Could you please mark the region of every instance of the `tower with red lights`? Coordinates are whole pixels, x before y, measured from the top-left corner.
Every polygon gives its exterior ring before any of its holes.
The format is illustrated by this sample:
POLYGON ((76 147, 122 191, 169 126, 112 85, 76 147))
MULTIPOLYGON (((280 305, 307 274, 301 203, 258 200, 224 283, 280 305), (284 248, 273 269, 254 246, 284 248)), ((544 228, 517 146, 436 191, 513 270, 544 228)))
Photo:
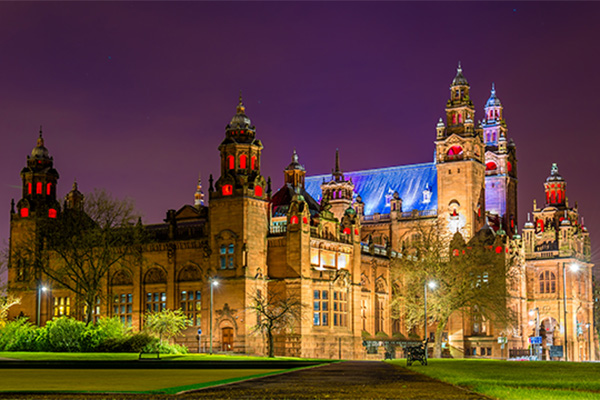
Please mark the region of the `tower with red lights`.
POLYGON ((236 310, 236 320, 213 321, 221 332, 231 328, 234 336, 231 350, 240 351, 253 351, 251 341, 260 342, 260 339, 247 334, 252 325, 253 318, 245 315, 250 301, 257 292, 266 293, 266 281, 259 278, 264 275, 267 262, 267 247, 266 238, 268 231, 269 210, 268 193, 266 181, 260 172, 262 144, 256 137, 255 129, 245 112, 245 107, 240 96, 235 115, 225 129, 225 137, 218 148, 221 156, 221 174, 213 186, 211 177, 209 192, 209 243, 212 250, 210 268, 213 272, 208 274, 218 275, 220 280, 219 291, 228 295, 215 297, 215 308, 222 309, 236 310))
POLYGON ((450 235, 459 232, 468 240, 485 224, 484 147, 481 128, 474 125, 474 119, 475 110, 469 94, 470 87, 459 64, 456 75, 451 83, 450 96, 446 106, 446 125, 441 118, 436 127, 436 151, 438 206, 438 218, 443 218, 442 226, 446 227, 450 235))

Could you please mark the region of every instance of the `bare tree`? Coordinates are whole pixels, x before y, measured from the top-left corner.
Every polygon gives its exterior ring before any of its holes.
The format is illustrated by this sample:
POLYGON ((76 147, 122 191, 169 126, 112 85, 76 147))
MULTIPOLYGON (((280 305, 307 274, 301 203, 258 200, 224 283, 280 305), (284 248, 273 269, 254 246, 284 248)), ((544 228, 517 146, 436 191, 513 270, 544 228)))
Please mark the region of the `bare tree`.
POLYGON ((285 295, 282 290, 274 292, 264 296, 260 291, 256 291, 252 297, 249 309, 254 310, 257 314, 257 322, 253 329, 254 332, 258 332, 264 335, 266 339, 268 351, 268 357, 274 357, 274 334, 287 331, 293 324, 301 319, 302 304, 298 297, 292 294, 285 295))
POLYGON ((85 320, 88 324, 92 319, 94 308, 98 300, 104 297, 103 288, 110 270, 116 267, 126 267, 131 263, 139 263, 141 259, 141 247, 143 236, 143 229, 136 214, 131 200, 119 200, 102 190, 96 190, 87 196, 82 208, 66 209, 55 219, 40 220, 38 231, 25 238, 12 253, 13 262, 18 263, 17 257, 25 257, 37 272, 36 279, 40 279, 40 272, 56 284, 73 292, 85 307, 85 320))
POLYGON ((476 312, 479 318, 501 324, 510 324, 512 320, 512 313, 508 303, 509 299, 509 286, 513 276, 511 256, 505 252, 506 240, 490 231, 476 237, 467 245, 458 233, 450 240, 444 237, 438 223, 427 225, 418 225, 413 235, 415 239, 405 247, 402 258, 394 262, 392 268, 394 280, 399 284, 393 300, 394 311, 403 317, 406 325, 409 329, 424 324, 424 293, 426 285, 431 281, 436 282, 436 289, 428 291, 427 304, 427 325, 436 324, 434 352, 434 357, 441 357, 442 335, 452 314, 459 311, 470 313, 476 312))

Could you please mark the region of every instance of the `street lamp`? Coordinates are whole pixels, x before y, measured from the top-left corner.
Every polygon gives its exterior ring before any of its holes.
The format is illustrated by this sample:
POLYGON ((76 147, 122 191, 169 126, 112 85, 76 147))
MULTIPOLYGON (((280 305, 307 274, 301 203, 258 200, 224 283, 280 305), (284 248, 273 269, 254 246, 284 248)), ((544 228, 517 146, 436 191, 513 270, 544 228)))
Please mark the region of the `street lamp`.
POLYGON ((47 291, 48 289, 44 286, 40 284, 38 287, 38 291, 37 308, 37 325, 41 327, 41 307, 42 293, 47 291))
POLYGON ((210 285, 210 337, 210 345, 209 352, 212 356, 213 352, 213 288, 219 284, 219 282, 214 278, 209 279, 210 285))
MULTIPOLYGON (((435 289, 437 287, 437 283, 435 281, 431 281, 427 282, 427 280, 424 285, 424 339, 426 342, 427 338, 427 333, 428 335, 427 328, 428 325, 427 320, 427 286, 431 289, 435 289)), ((427 356, 427 349, 425 349, 425 356, 427 356)))
POLYGON ((586 326, 588 333, 588 361, 592 361, 592 352, 591 333, 591 325, 592 324, 588 323, 584 326, 586 326))
MULTIPOLYGON (((566 272, 567 266, 565 262, 563 262, 563 297, 564 319, 564 349, 565 361, 568 361, 568 345, 567 324, 568 326, 567 319, 567 306, 566 283, 566 272)), ((580 264, 570 264, 569 269, 573 272, 577 272, 580 268, 580 264)))
MULTIPOLYGON (((536 341, 539 336, 540 325, 539 316, 539 309, 540 308, 536 307, 535 308, 530 310, 529 313, 530 317, 536 316, 535 323, 535 333, 536 341)), ((536 352, 536 360, 540 361, 540 344, 537 343, 533 346, 535 346, 536 352)))

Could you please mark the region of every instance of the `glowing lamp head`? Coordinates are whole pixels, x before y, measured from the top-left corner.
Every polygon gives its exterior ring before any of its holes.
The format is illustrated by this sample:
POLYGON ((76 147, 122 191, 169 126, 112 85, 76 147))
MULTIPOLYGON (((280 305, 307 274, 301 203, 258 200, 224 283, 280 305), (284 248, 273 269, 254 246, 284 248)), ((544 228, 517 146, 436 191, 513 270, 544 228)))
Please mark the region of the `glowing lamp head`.
POLYGON ((429 281, 428 284, 427 284, 430 289, 435 289, 437 286, 437 282, 433 281, 429 281))
POLYGON ((219 285, 219 282, 217 280, 213 280, 211 283, 212 286, 216 286, 215 287, 219 285))
POLYGON ((41 291, 45 292, 49 289, 47 287, 43 286, 41 287, 41 291))
POLYGON ((569 270, 572 272, 577 272, 582 268, 580 264, 574 263, 569 266, 569 270))

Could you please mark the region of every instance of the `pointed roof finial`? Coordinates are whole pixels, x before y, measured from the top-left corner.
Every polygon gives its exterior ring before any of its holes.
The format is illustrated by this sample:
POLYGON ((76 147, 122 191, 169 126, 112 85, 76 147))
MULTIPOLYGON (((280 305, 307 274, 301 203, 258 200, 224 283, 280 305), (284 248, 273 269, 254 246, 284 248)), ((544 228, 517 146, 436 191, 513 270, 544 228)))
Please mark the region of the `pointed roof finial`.
POLYGON ((456 85, 464 86, 468 86, 468 83, 462 72, 462 67, 460 61, 458 63, 457 72, 455 77, 452 82, 452 86, 458 86, 456 85))
POLYGON ((73 191, 77 191, 78 189, 78 185, 76 179, 75 177, 72 188, 73 191))
POLYGON ((42 134, 42 125, 40 125, 39 136, 37 142, 37 147, 42 147, 44 146, 44 142, 42 134))
POLYGON ((458 64, 457 71, 458 73, 462 72, 462 69, 460 60, 459 59, 458 64))
POLYGON ((294 163, 298 163, 298 156, 295 149, 293 150, 292 161, 294 163))
POLYGON ((492 82, 492 87, 491 92, 494 96, 496 92, 495 88, 495 84, 496 83, 492 82))
POLYGON ((335 167, 335 172, 338 173, 340 172, 339 159, 339 150, 340 149, 336 148, 336 152, 335 167))
POLYGON ((245 107, 243 103, 242 95, 242 91, 240 89, 239 101, 238 105, 236 109, 237 110, 237 114, 244 114, 245 112, 245 107))

